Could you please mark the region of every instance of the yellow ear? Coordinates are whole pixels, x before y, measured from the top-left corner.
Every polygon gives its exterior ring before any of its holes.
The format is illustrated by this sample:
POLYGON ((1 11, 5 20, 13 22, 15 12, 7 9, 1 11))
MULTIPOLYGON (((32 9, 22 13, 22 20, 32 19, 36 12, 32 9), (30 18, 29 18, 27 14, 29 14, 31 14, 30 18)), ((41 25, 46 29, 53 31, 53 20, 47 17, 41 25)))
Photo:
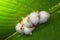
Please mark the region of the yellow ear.
POLYGON ((30 18, 29 17, 26 19, 28 23, 29 21, 30 23, 30 18))
POLYGON ((38 16, 36 17, 40 18, 40 15, 38 10, 37 12, 38 16))
POLYGON ((40 14, 39 13, 37 17, 40 18, 40 14))
POLYGON ((19 22, 22 24, 23 24, 23 21, 19 22))

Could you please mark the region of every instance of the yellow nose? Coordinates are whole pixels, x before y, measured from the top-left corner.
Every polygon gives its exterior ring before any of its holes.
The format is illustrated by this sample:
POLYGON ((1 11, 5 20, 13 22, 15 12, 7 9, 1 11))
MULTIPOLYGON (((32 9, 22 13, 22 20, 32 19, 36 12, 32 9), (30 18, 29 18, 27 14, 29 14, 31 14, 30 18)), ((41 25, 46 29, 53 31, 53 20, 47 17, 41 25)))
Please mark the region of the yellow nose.
POLYGON ((20 29, 21 30, 23 31, 24 29, 23 23, 20 29))
POLYGON ((19 29, 23 31, 24 29, 24 27, 22 27, 19 29))

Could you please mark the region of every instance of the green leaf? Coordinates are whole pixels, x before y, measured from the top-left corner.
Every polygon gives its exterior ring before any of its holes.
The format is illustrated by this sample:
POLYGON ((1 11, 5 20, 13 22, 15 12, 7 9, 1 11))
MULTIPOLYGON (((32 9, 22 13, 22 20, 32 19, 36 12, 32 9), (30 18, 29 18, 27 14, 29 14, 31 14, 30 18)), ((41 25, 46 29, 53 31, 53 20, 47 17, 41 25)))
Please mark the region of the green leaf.
POLYGON ((59 40, 60 38, 60 0, 0 0, 0 40, 59 40), (16 24, 22 20, 22 17, 26 17, 29 13, 30 15, 30 12, 35 11, 39 10, 38 11, 44 10, 49 12, 50 14, 51 12, 51 18, 49 22, 38 26, 35 31, 34 31, 32 36, 30 36, 22 35, 16 32, 15 29, 16 24))

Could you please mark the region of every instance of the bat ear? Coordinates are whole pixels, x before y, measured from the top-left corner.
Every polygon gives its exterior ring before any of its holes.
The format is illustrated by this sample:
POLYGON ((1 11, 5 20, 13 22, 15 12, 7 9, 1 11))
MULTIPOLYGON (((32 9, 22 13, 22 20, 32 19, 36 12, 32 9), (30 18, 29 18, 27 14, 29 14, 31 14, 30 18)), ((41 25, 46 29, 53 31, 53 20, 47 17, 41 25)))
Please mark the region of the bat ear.
POLYGON ((32 35, 32 32, 29 34, 32 35))

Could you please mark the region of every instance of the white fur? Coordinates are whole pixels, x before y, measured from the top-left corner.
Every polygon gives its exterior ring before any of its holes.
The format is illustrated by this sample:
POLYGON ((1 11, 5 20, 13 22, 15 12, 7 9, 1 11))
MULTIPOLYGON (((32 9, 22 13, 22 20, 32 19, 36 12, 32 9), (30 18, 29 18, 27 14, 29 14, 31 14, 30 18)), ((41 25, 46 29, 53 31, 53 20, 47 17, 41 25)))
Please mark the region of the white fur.
POLYGON ((43 23, 47 22, 50 17, 50 14, 48 12, 44 11, 40 11, 40 24, 43 23))
POLYGON ((38 12, 33 12, 29 15, 30 21, 31 19, 32 24, 37 25, 38 21, 39 23, 38 12))
POLYGON ((19 22, 16 26, 16 31, 22 34, 24 34, 24 33, 21 29, 20 31, 21 24, 19 22))
POLYGON ((16 31, 22 34, 28 34, 32 33, 33 28, 32 30, 32 28, 28 28, 24 26, 24 31, 23 31, 20 29, 21 25, 19 22, 16 26, 16 31))
POLYGON ((29 28, 25 27, 24 29, 24 33, 27 34, 33 33, 32 32, 32 28, 29 28))
POLYGON ((27 19, 29 18, 27 17, 23 19, 23 24, 27 27, 32 27, 32 23, 31 22, 27 22, 26 18, 27 19))

